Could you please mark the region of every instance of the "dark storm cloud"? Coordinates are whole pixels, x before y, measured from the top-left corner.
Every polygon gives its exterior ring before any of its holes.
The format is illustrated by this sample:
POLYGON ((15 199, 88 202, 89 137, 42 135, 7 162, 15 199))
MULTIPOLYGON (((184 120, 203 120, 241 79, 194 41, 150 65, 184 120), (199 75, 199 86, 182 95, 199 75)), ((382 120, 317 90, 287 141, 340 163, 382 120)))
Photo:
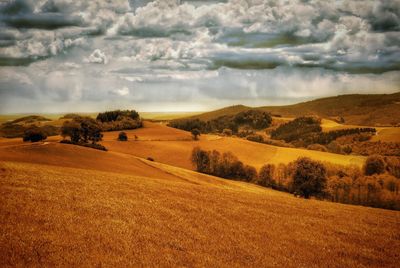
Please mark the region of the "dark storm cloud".
POLYGON ((68 17, 64 15, 55 13, 44 13, 40 14, 24 14, 13 16, 5 17, 1 19, 8 25, 17 28, 32 28, 52 30, 64 27, 73 26, 78 26, 82 25, 82 20, 79 18, 68 17))
POLYGON ((31 1, 25 0, 15 0, 0 6, 0 21, 11 27, 18 28, 33 28, 53 30, 58 28, 72 26, 78 26, 82 24, 82 20, 77 17, 72 17, 59 12, 61 11, 55 6, 53 1, 50 1, 43 5, 42 12, 34 12, 34 6, 31 1))

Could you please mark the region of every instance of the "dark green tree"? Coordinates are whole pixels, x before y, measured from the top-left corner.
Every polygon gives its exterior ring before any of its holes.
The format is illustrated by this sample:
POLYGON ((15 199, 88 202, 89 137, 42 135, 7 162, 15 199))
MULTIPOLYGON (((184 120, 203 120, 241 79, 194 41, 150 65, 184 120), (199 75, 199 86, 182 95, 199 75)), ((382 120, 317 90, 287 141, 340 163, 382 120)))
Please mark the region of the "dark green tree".
POLYGON ((327 172, 325 166, 321 163, 317 161, 312 160, 309 158, 304 157, 298 159, 295 163, 295 170, 293 176, 293 189, 295 193, 305 198, 308 198, 312 196, 318 196, 322 195, 324 191, 326 186, 327 176, 327 172))
POLYGON ((198 136, 202 135, 201 134, 200 130, 196 128, 194 129, 192 129, 191 132, 192 135, 194 140, 198 140, 198 136))
POLYGON ((24 142, 28 141, 33 142, 38 142, 46 139, 47 137, 46 133, 40 128, 34 125, 24 131, 23 140, 24 142))
POLYGON ((376 174, 381 174, 385 172, 385 162, 383 157, 379 155, 372 155, 374 156, 369 156, 366 161, 364 167, 364 174, 368 176, 376 174))

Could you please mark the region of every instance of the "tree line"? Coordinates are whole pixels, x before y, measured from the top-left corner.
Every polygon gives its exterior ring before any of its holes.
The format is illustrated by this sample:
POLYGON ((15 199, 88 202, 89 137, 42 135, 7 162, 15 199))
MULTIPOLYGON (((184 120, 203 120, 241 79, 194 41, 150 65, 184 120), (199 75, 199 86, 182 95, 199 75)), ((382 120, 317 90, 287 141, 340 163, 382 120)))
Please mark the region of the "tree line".
POLYGON ((306 198, 314 197, 331 201, 345 203, 400 210, 400 182, 399 177, 394 177, 400 175, 399 169, 400 163, 398 159, 386 158, 379 156, 370 156, 362 169, 356 166, 340 166, 324 163, 303 157, 286 165, 282 164, 276 165, 267 162, 258 172, 254 167, 242 163, 236 156, 229 152, 221 153, 215 150, 209 152, 197 147, 192 150, 191 160, 196 170, 200 172, 224 178, 245 181, 287 192, 306 198))
POLYGON ((192 131, 194 129, 198 129, 202 133, 221 133, 225 130, 230 130, 234 134, 238 134, 239 128, 245 126, 254 129, 263 129, 269 127, 272 121, 272 117, 269 113, 257 110, 248 110, 235 114, 237 115, 227 115, 221 116, 211 120, 205 121, 198 119, 182 119, 174 120, 169 123, 169 126, 172 127, 188 131, 192 131))

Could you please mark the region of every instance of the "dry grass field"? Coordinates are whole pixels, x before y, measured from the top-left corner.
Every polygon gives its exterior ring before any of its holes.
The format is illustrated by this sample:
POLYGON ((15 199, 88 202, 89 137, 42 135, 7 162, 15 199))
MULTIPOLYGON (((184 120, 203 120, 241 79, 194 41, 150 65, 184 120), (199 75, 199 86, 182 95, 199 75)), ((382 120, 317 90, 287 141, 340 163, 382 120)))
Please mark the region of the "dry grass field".
POLYGON ((129 154, 144 158, 151 157, 160 162, 189 169, 193 168, 190 162, 190 156, 194 147, 199 146, 204 149, 209 150, 216 150, 222 152, 226 152, 230 151, 246 164, 252 165, 257 168, 267 163, 279 164, 280 163, 288 163, 295 160, 301 156, 306 156, 317 160, 329 162, 336 164, 347 165, 352 164, 360 166, 364 163, 366 157, 350 155, 341 155, 323 152, 302 149, 278 147, 265 144, 257 143, 238 138, 222 137, 210 135, 201 135, 199 141, 193 141, 189 133, 187 132, 167 127, 160 124, 145 122, 144 128, 130 131, 127 131, 129 142, 121 142, 117 141, 118 132, 111 132, 105 133, 102 144, 113 151, 129 154), (134 135, 138 135, 138 141, 134 141, 134 135))
POLYGON ((193 147, 198 145, 209 150, 232 151, 244 162, 259 167, 266 162, 287 162, 306 154, 313 158, 361 165, 365 159, 361 157, 334 155, 319 152, 270 146, 239 139, 205 135, 198 141, 192 141, 189 133, 147 121, 142 129, 127 131, 130 141, 120 142, 116 140, 118 132, 105 132, 103 144, 110 150, 106 152, 82 147, 57 143, 62 138, 55 136, 37 144, 24 143, 19 139, 0 139, 0 267, 53 266, 114 266, 118 267, 137 266, 155 266, 280 267, 397 267, 400 260, 400 212, 296 198, 291 195, 247 183, 226 180, 190 171, 189 155, 193 147), (144 160, 151 155, 157 162, 144 160))
POLYGON ((140 112, 140 114, 143 119, 150 120, 161 121, 168 120, 172 120, 197 115, 202 113, 200 112, 140 112))
MULTIPOLYGON (((100 152, 85 148, 78 148, 75 153, 93 157, 99 163, 97 167, 83 168, 82 159, 69 156, 71 161, 64 166, 64 161, 55 166, 50 152, 42 153, 42 164, 31 158, 30 163, 1 161, 0 200, 0 266, 209 266, 232 267, 246 266, 325 267, 396 267, 399 260, 400 238, 400 212, 390 211, 296 198, 290 195, 245 183, 224 180, 178 168, 116 154, 109 165, 116 165, 115 172, 106 171, 102 165, 109 161, 107 153, 94 156, 100 152), (120 173, 119 165, 127 159, 132 166, 138 166, 120 173)), ((68 154, 66 145, 57 149, 62 154, 68 154)))
MULTIPOLYGON (((377 131, 377 135, 373 136, 370 141, 392 142, 400 142, 400 127, 374 127, 377 131)), ((332 120, 324 119, 322 119, 321 124, 323 131, 327 131, 344 129, 353 128, 364 128, 369 127, 371 126, 350 125, 340 124, 332 120)))

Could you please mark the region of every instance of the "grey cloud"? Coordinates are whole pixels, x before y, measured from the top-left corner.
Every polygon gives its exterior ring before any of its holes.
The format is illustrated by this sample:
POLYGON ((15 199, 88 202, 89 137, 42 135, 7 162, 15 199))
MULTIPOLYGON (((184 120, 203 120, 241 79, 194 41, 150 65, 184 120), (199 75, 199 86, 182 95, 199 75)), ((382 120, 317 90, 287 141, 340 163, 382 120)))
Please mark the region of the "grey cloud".
MULTIPOLYGON (((399 1, 354 0, 330 2, 321 0, 306 1, 300 0, 277 1, 267 0, 196 1, 192 0, 113 0, 74 1, 68 0, 14 0, 0 3, 0 91, 2 102, 15 103, 23 99, 26 105, 59 108, 71 103, 95 109, 119 104, 125 107, 136 104, 157 103, 156 108, 165 102, 174 107, 180 103, 186 107, 192 106, 227 105, 235 103, 260 104, 274 100, 293 100, 333 94, 361 92, 391 92, 399 89, 400 80, 395 78, 400 69, 399 1), (27 83, 22 83, 20 74, 24 74, 27 83)), ((15 111, 29 108, 14 106, 15 111)))
POLYGON ((17 28, 32 28, 52 30, 64 27, 79 26, 83 24, 82 20, 78 17, 69 17, 61 14, 53 13, 42 13, 40 14, 26 14, 14 16, 6 17, 2 19, 7 25, 17 28))

